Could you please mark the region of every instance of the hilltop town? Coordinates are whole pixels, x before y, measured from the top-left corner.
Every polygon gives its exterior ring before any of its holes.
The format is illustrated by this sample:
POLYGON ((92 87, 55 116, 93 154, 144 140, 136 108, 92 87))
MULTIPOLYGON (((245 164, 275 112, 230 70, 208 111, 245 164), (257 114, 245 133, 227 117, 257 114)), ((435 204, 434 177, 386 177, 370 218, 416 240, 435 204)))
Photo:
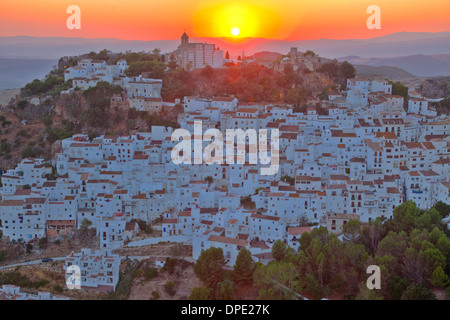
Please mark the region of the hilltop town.
MULTIPOLYGON (((61 139, 59 151, 51 158, 26 156, 16 167, 6 169, 1 176, 0 228, 3 240, 12 245, 31 244, 36 248, 41 240, 64 243, 82 231, 90 230, 93 234, 88 245, 64 253, 64 270, 74 265, 79 266, 81 273, 81 288, 101 292, 116 292, 121 265, 129 263, 128 250, 156 246, 159 242, 184 243, 187 254, 183 259, 193 264, 199 260, 202 253, 212 248, 222 248, 225 268, 233 268, 243 247, 251 253, 253 261, 266 265, 274 259, 274 249, 280 241, 297 253, 301 251, 302 236, 323 230, 344 242, 352 239, 346 224, 357 224, 359 228, 395 219, 395 209, 413 202, 419 211, 427 212, 439 203, 450 205, 450 117, 438 114, 434 105, 438 100, 424 97, 414 88, 408 88, 406 96, 396 93, 397 85, 384 78, 357 76, 350 65, 319 57, 312 52, 298 52, 295 47, 279 61, 243 59, 223 59, 223 52, 213 46, 190 44, 184 34, 178 51, 166 55, 163 61, 189 69, 200 69, 211 73, 227 64, 254 64, 290 74, 316 78, 314 85, 302 91, 295 78, 278 101, 241 100, 235 95, 205 96, 187 95, 164 101, 164 78, 157 78, 155 65, 140 74, 130 73, 131 64, 121 56, 111 65, 106 60, 82 58, 65 67, 58 96, 30 97, 28 103, 38 105, 45 100, 60 101, 55 107, 56 116, 67 117, 67 105, 61 101, 78 93, 86 99, 102 90, 108 91, 107 104, 128 113, 130 109, 159 118, 172 114, 173 126, 148 123, 143 131, 130 124, 128 135, 113 132, 75 133, 61 139), (243 148, 247 152, 244 163, 198 164, 174 164, 172 152, 178 142, 171 138, 175 129, 187 129, 194 136, 195 122, 201 122, 204 134, 207 129, 230 130, 277 130, 279 134, 275 151, 273 141, 268 149, 279 154, 279 169, 272 175, 260 175, 261 164, 250 164, 248 155, 249 143, 243 148), (210 61, 199 62, 198 50, 209 53, 210 61)), ((137 260, 150 259, 155 268, 162 268, 173 255, 167 253, 159 255, 133 254, 137 260)), ((17 295, 18 290, 6 286, 1 293, 17 295)), ((236 142, 233 152, 240 147, 236 142)), ((201 141, 203 147, 210 141, 201 141)), ((74 110, 72 118, 80 111, 74 110)))

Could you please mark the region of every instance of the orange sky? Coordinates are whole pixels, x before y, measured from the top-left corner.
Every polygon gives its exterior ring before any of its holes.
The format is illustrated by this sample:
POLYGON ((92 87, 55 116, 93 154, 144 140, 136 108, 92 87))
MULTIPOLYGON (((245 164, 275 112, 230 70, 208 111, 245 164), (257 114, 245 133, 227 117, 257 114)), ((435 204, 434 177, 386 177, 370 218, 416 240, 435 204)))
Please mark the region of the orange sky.
POLYGON ((450 30, 450 0, 269 0, 220 1, 216 0, 201 1, 189 0, 28 0, 0 0, 0 36, 28 35, 33 36, 58 36, 96 38, 113 38, 134 40, 178 39, 184 30, 192 37, 231 37, 231 29, 237 27, 241 31, 239 37, 255 37, 290 40, 327 38, 332 39, 357 38, 369 38, 402 31, 440 32, 450 30), (66 8, 73 3, 81 8, 81 30, 69 30, 66 26, 67 17, 66 8), (381 8, 381 30, 367 30, 366 21, 369 16, 366 12, 367 7, 374 4, 381 8))

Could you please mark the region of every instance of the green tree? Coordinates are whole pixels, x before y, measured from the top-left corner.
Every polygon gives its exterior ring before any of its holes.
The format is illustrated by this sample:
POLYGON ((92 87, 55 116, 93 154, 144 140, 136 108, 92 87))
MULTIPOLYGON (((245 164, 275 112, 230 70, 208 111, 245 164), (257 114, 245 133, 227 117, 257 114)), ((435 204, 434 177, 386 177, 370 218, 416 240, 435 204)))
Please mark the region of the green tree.
POLYGON ((174 273, 177 262, 177 260, 170 257, 166 257, 166 261, 164 265, 164 270, 167 270, 169 274, 173 274, 174 273))
POLYGON ((194 92, 195 82, 191 74, 187 71, 182 68, 171 70, 165 72, 162 85, 161 94, 164 101, 173 101, 177 98, 182 99, 186 96, 191 96, 194 92))
POLYGON ((415 221, 420 214, 420 210, 415 204, 412 200, 409 200, 396 207, 395 208, 393 214, 393 219, 387 222, 389 228, 396 232, 403 231, 409 234, 411 230, 415 227, 415 221))
POLYGON ((287 247, 285 243, 281 240, 279 239, 275 241, 272 247, 272 254, 273 258, 277 261, 281 261, 284 258, 287 251, 287 247))
POLYGON ((236 292, 236 287, 233 281, 229 280, 225 280, 223 281, 218 283, 217 286, 217 296, 218 300, 234 300, 236 297, 235 290, 236 292))
POLYGON ((152 279, 156 277, 158 273, 158 270, 156 268, 152 267, 148 268, 145 268, 144 271, 144 276, 147 281, 152 279))
POLYGON ((175 287, 175 283, 169 280, 167 282, 166 280, 165 287, 165 291, 171 296, 175 295, 176 292, 175 287))
POLYGON ((154 300, 158 300, 160 297, 160 295, 158 291, 152 291, 152 299, 154 300))
POLYGON ((263 187, 259 187, 255 189, 255 191, 254 195, 258 195, 260 190, 261 190, 265 189, 263 187))
POLYGON ((373 253, 377 250, 378 244, 383 238, 386 234, 386 228, 382 221, 380 217, 379 217, 374 220, 370 221, 361 231, 361 236, 358 241, 363 244, 366 248, 368 252, 373 253))
POLYGON ((442 218, 440 214, 435 208, 431 208, 431 209, 421 213, 420 214, 415 220, 415 228, 432 230, 436 227, 443 228, 442 221, 441 223, 442 218))
POLYGON ((23 100, 19 100, 16 105, 18 109, 22 110, 26 108, 28 105, 28 101, 24 99, 23 100))
POLYGON ((320 283, 313 275, 309 274, 307 276, 306 274, 306 279, 304 289, 311 297, 314 300, 319 300, 325 296, 326 292, 325 290, 320 283))
POLYGON ((334 79, 338 77, 339 73, 339 63, 336 61, 338 60, 332 60, 334 61, 327 62, 320 65, 317 69, 318 73, 322 73, 334 79))
POLYGON ((361 223, 359 220, 355 219, 350 219, 343 227, 343 233, 346 237, 352 241, 355 241, 359 236, 361 232, 361 223))
POLYGON ((177 66, 177 61, 175 55, 173 54, 171 54, 169 58, 168 66, 171 70, 175 70, 176 69, 178 65, 177 66))
POLYGON ((107 61, 109 58, 108 51, 107 49, 103 49, 93 56, 92 59, 97 60, 103 60, 107 61))
POLYGON ((234 274, 236 283, 240 284, 247 283, 252 283, 253 274, 255 267, 251 252, 247 248, 243 247, 239 251, 234 267, 234 274))
POLYGON ((446 259, 444 255, 437 249, 433 246, 424 250, 422 249, 419 254, 419 256, 424 263, 424 276, 427 278, 432 278, 432 273, 439 267, 444 268, 445 266, 446 259))
POLYGON ((388 292, 390 299, 395 300, 400 300, 404 291, 410 286, 410 282, 408 280, 397 275, 394 275, 389 279, 388 284, 388 292))
POLYGON ((404 259, 406 251, 408 247, 408 237, 405 232, 395 233, 391 231, 388 235, 379 242, 376 254, 377 257, 389 256, 393 257, 395 262, 390 267, 394 268, 398 274, 397 268, 399 267, 398 262, 404 259))
POLYGON ((164 63, 163 63, 156 60, 152 61, 142 61, 132 62, 129 66, 125 72, 126 75, 130 77, 133 76, 137 76, 145 72, 149 73, 150 78, 158 79, 162 79, 164 76, 164 71, 166 67, 164 63))
POLYGON ((293 109, 298 108, 307 101, 307 98, 305 89, 297 87, 298 88, 293 88, 288 90, 285 96, 285 102, 292 105, 295 108, 293 109))
POLYGON ((297 298, 296 292, 297 286, 296 279, 298 276, 294 264, 289 262, 283 262, 271 261, 268 266, 265 266, 261 263, 257 263, 254 274, 254 283, 259 289, 258 294, 260 299, 275 300, 292 300, 297 298))
POLYGON ((450 239, 446 236, 444 235, 440 237, 436 243, 436 247, 446 258, 448 263, 449 261, 450 263, 450 239))
POLYGON ((194 271, 197 276, 210 288, 215 288, 218 282, 222 281, 223 273, 224 273, 223 268, 225 264, 225 260, 223 254, 223 249, 219 248, 212 247, 202 252, 194 266, 194 271))
POLYGON ((81 223, 80 227, 81 231, 82 229, 83 231, 88 229, 92 224, 92 222, 86 218, 84 218, 81 223))
POLYGON ((47 246, 47 238, 43 237, 44 238, 40 238, 38 244, 39 248, 41 249, 45 249, 47 246))
POLYGON ((0 251, 0 262, 4 260, 5 260, 5 259, 7 255, 7 251, 4 249, 0 251))
POLYGON ((389 81, 387 82, 392 85, 392 94, 401 96, 405 99, 409 98, 408 97, 408 87, 399 82, 395 82, 389 81))
POLYGON ((432 286, 441 287, 445 288, 446 287, 449 285, 449 277, 445 274, 444 269, 440 266, 439 266, 433 271, 431 281, 432 286))
POLYGON ((202 76, 206 77, 206 78, 211 80, 215 75, 215 70, 209 65, 207 65, 200 71, 202 76))
POLYGON ((355 77, 356 75, 356 70, 352 64, 346 61, 345 61, 340 64, 340 76, 345 79, 350 79, 355 77))
POLYGON ((240 202, 243 207, 247 209, 253 209, 257 206, 256 205, 254 201, 252 201, 251 196, 247 196, 245 197, 241 197, 240 202))
POLYGON ((450 97, 446 97, 437 104, 438 115, 439 114, 448 114, 450 111, 450 97))
POLYGON ((402 300, 436 300, 436 296, 430 290, 423 286, 419 284, 411 284, 403 293, 401 299, 402 300))
POLYGON ((189 300, 211 300, 212 298, 212 294, 213 290, 210 288, 203 286, 199 287, 194 287, 192 290, 190 295, 189 296, 189 300))
POLYGON ((309 56, 314 57, 316 56, 316 53, 311 50, 306 50, 308 51, 304 52, 303 56, 305 57, 309 56))
POLYGON ((212 184, 214 180, 213 177, 209 176, 208 175, 205 179, 205 181, 209 184, 207 185, 211 185, 212 184))
POLYGON ((449 213, 450 215, 450 205, 447 204, 441 201, 439 201, 432 207, 434 208, 440 213, 442 218, 445 218, 449 213))

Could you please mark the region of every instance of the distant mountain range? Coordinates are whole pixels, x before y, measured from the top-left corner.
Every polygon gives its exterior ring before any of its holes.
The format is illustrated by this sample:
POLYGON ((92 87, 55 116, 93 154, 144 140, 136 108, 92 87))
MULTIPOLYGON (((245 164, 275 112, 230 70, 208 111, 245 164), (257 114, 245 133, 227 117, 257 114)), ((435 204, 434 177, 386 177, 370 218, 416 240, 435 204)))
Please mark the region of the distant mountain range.
POLYGON ((401 81, 407 79, 415 78, 414 75, 400 68, 389 66, 377 66, 363 65, 353 64, 356 70, 359 75, 375 75, 395 81, 401 81))
MULTIPOLYGON (((261 51, 276 52, 284 54, 288 53, 291 47, 297 47, 299 51, 312 50, 322 56, 328 58, 342 57, 352 63, 360 65, 366 65, 374 67, 383 66, 391 66, 403 69, 407 72, 417 76, 429 76, 450 75, 450 31, 436 33, 414 32, 402 32, 380 37, 365 39, 334 40, 330 39, 286 41, 257 38, 249 38, 234 40, 227 38, 192 38, 190 42, 201 42, 214 43, 226 52, 235 57, 244 53, 248 56, 261 51)), ((52 67, 60 57, 77 55, 106 48, 114 52, 130 51, 150 51, 158 47, 163 53, 174 51, 180 43, 180 40, 128 41, 115 39, 95 39, 77 38, 17 36, 13 37, 0 37, 0 88, 10 88, 23 85, 34 78, 42 78, 50 69, 42 70, 48 66, 52 67), (22 59, 15 62, 12 59, 22 59), (31 59, 37 59, 34 64, 31 59)))
POLYGON ((63 56, 73 56, 91 52, 92 51, 99 51, 106 48, 114 52, 120 52, 129 50, 134 51, 150 51, 156 48, 160 49, 164 52, 170 52, 176 49, 180 42, 180 40, 131 41, 120 40, 116 39, 97 39, 77 38, 55 37, 42 37, 16 36, 14 37, 0 37, 0 58, 16 58, 39 59, 58 59, 63 56))
MULTIPOLYGON (((357 56, 362 57, 390 57, 420 54, 428 55, 445 54, 450 53, 450 31, 435 33, 423 33, 401 32, 385 36, 365 39, 334 40, 330 39, 286 41, 257 38, 232 39, 228 38, 194 38, 189 40, 193 42, 203 42, 214 43, 225 51, 229 51, 233 56, 241 55, 243 51, 248 55, 263 51, 271 51, 286 54, 292 47, 296 47, 301 51, 312 50, 325 57, 357 56)), ((56 59, 65 55, 75 55, 92 51, 97 51, 106 48, 116 52, 129 50, 136 51, 150 51, 158 47, 164 52, 170 52, 176 49, 181 39, 144 41, 137 40, 129 41, 114 39, 94 39, 78 38, 17 36, 15 37, 0 37, 0 58, 21 58, 56 59)))
POLYGON ((415 76, 426 77, 450 75, 450 54, 427 55, 417 54, 417 55, 377 58, 374 57, 370 58, 363 58, 356 56, 350 56, 339 58, 338 61, 347 61, 355 65, 363 65, 375 67, 383 67, 387 66, 400 68, 415 76))

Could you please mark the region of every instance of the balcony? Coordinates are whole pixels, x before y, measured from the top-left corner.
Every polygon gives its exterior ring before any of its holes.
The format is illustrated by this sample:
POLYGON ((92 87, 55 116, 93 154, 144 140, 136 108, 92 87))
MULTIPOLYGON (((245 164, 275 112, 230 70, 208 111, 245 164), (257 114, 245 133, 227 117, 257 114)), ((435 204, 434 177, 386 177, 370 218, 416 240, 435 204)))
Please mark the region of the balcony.
POLYGON ((376 205, 375 201, 365 201, 364 204, 365 207, 375 207, 376 205))
POLYGON ((39 215, 40 213, 40 211, 27 211, 26 210, 25 215, 39 215))

